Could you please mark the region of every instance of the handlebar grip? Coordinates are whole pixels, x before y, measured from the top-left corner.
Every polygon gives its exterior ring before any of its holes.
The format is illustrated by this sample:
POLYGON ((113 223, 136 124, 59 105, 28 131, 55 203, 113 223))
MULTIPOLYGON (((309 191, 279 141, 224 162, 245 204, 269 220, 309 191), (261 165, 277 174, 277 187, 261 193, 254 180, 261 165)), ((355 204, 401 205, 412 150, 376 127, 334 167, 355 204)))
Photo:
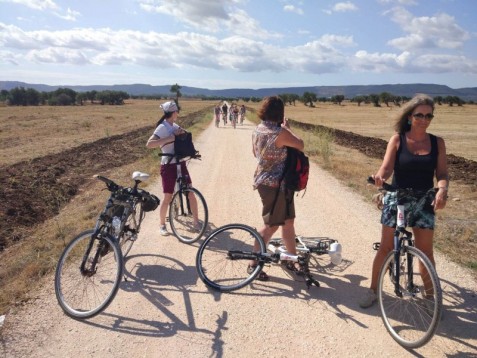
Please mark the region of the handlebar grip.
POLYGON ((120 187, 116 183, 109 179, 100 175, 94 175, 94 177, 104 182, 109 190, 112 191, 117 191, 120 187))
MULTIPOLYGON (((396 191, 396 188, 393 186, 385 182, 383 182, 382 187, 384 190, 389 191, 396 191)), ((367 181, 370 185, 371 184, 375 185, 375 181, 373 177, 369 176, 367 179, 367 181)))

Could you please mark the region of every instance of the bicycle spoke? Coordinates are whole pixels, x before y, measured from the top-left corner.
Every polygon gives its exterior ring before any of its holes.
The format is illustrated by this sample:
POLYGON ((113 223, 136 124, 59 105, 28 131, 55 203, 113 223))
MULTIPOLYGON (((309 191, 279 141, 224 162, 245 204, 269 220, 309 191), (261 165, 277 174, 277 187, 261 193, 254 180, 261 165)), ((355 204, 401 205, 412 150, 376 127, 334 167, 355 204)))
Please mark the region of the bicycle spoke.
POLYGON ((238 289, 248 284, 257 276, 261 269, 260 265, 255 270, 251 272, 247 269, 250 263, 250 253, 262 250, 263 253, 265 249, 262 238, 252 229, 244 225, 238 224, 231 224, 220 228, 210 234, 200 247, 197 256, 197 267, 200 277, 208 286, 221 291, 230 291, 238 289), (249 254, 241 258, 240 252, 249 254), (229 255, 234 251, 237 255, 229 255))
POLYGON ((55 289, 58 301, 65 313, 72 317, 79 318, 88 318, 97 314, 106 308, 112 300, 116 294, 120 283, 123 263, 121 253, 117 247, 112 241, 108 241, 109 249, 100 255, 97 263, 93 265, 95 255, 98 249, 99 240, 94 239, 94 244, 86 263, 87 273, 81 272, 81 263, 85 252, 92 238, 92 230, 80 235, 70 243, 60 259, 55 277, 55 289))
POLYGON ((395 292, 395 285, 393 281, 393 275, 389 275, 389 265, 394 266, 394 258, 392 252, 388 255, 385 265, 386 269, 381 271, 379 280, 378 297, 383 320, 387 329, 395 340, 400 344, 409 348, 416 348, 422 346, 432 338, 440 319, 442 295, 437 276, 433 267, 428 258, 421 252, 414 248, 410 247, 407 254, 401 255, 399 264, 400 270, 399 287, 403 297, 399 297, 395 292), (408 268, 412 269, 413 274, 409 275, 408 268), (409 281, 412 276, 412 282, 409 281))
POLYGON ((205 200, 200 192, 194 188, 189 188, 175 193, 169 208, 169 220, 173 234, 182 242, 187 243, 191 243, 195 242, 201 238, 205 232, 208 224, 208 209, 205 200), (194 208, 196 208, 196 217, 194 217, 194 208))

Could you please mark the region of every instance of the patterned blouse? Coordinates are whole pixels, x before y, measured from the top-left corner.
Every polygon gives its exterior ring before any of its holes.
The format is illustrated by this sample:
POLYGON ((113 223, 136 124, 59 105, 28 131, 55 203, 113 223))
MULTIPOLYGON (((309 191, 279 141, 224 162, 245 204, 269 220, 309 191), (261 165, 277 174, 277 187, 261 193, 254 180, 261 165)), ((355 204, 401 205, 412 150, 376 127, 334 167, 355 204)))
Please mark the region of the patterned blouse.
MULTIPOLYGON (((253 133, 252 138, 253 150, 254 154, 257 159, 257 167, 254 174, 254 179, 253 186, 255 190, 259 185, 263 185, 277 188, 283 174, 285 162, 287 155, 287 151, 286 147, 276 148, 275 141, 282 128, 277 126, 277 122, 267 121, 262 121, 256 128, 253 133)), ((282 183, 282 190, 284 190, 284 184, 282 183)))

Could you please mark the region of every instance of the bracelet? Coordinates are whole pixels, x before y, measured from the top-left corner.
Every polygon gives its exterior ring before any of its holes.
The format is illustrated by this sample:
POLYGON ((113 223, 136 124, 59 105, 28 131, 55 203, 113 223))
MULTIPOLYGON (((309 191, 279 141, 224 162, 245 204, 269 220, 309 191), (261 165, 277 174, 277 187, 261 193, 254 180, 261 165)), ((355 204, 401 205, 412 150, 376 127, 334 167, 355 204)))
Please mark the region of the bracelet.
POLYGON ((442 189, 446 191, 448 191, 448 187, 438 187, 438 189, 442 189))

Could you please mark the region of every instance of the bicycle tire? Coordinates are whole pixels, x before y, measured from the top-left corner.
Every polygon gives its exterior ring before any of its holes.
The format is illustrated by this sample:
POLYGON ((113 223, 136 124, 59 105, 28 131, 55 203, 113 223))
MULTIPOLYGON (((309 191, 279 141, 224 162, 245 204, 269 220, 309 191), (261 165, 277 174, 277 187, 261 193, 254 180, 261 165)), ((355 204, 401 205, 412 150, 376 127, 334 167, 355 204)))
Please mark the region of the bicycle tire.
POLYGON ((248 267, 251 260, 250 256, 256 241, 261 252, 253 257, 263 255, 266 251, 264 242, 260 235, 251 227, 241 224, 230 224, 221 227, 213 231, 204 241, 199 247, 196 258, 196 267, 200 278, 210 288, 223 292, 228 292, 237 290, 251 283, 259 274, 263 268, 264 262, 259 260, 255 269, 249 274, 248 267), (248 257, 233 259, 229 256, 230 251, 238 252, 249 253, 248 257))
POLYGON ((387 330, 395 341, 405 348, 412 349, 418 348, 426 344, 434 335, 440 321, 442 306, 442 292, 437 274, 434 267, 428 257, 421 251, 414 247, 405 246, 402 251, 399 264, 400 272, 400 286, 404 296, 399 297, 395 294, 394 275, 389 274, 390 267, 394 269, 394 252, 389 252, 380 271, 378 282, 378 301, 381 312, 382 319, 387 330), (408 263, 412 260, 413 288, 408 287, 409 279, 409 272, 408 263), (426 276, 430 282, 432 289, 428 286, 429 295, 425 294, 424 280, 426 276), (428 274, 423 276, 419 270, 419 265, 425 268, 428 274))
POLYGON ((128 216, 125 221, 124 226, 119 238, 119 244, 124 258, 128 255, 135 241, 137 240, 140 229, 141 223, 144 218, 145 214, 143 210, 141 202, 137 202, 128 216))
POLYGON ((196 242, 203 236, 207 228, 208 222, 208 208, 205 200, 202 194, 195 188, 186 188, 178 191, 173 195, 169 208, 169 221, 172 232, 179 241, 189 244, 196 242), (194 195, 197 201, 198 217, 200 227, 194 227, 194 220, 190 206, 189 195, 194 195))
POLYGON ((60 306, 67 315, 76 319, 83 319, 90 318, 98 314, 108 307, 117 293, 121 282, 123 266, 123 257, 120 249, 113 237, 106 235, 100 239, 93 237, 94 230, 88 230, 78 235, 67 245, 60 258, 55 273, 55 289, 56 297, 60 306), (84 255, 88 255, 87 261, 90 262, 98 251, 103 240, 108 244, 108 250, 100 254, 100 260, 95 272, 88 275, 82 273, 81 268, 84 255), (91 244, 91 250, 87 250, 91 244))

